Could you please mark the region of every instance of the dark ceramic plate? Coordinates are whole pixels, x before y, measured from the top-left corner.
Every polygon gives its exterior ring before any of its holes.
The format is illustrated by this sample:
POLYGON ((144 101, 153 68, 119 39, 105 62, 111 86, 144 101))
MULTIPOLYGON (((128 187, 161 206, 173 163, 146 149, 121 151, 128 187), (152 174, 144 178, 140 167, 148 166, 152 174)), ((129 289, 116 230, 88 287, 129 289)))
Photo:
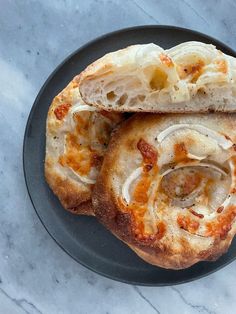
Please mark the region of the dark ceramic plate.
POLYGON ((236 56, 235 52, 217 40, 200 33, 185 29, 166 26, 142 26, 117 31, 101 37, 87 44, 73 53, 64 61, 58 67, 49 77, 40 91, 36 99, 28 119, 25 133, 23 154, 25 178, 29 194, 35 209, 41 221, 49 233, 62 248, 72 257, 81 264, 98 273, 113 279, 128 283, 144 285, 154 285, 158 286, 182 283, 204 276, 228 264, 236 258, 236 240, 231 246, 228 253, 215 262, 201 262, 188 269, 179 271, 167 270, 152 266, 143 261, 124 244, 116 238, 92 217, 75 216, 65 211, 46 183, 44 177, 45 129, 45 124, 48 108, 54 96, 62 90, 72 78, 93 61, 108 52, 123 48, 129 45, 140 43, 156 43, 164 48, 168 48, 180 43, 191 40, 212 43, 224 52, 236 56))

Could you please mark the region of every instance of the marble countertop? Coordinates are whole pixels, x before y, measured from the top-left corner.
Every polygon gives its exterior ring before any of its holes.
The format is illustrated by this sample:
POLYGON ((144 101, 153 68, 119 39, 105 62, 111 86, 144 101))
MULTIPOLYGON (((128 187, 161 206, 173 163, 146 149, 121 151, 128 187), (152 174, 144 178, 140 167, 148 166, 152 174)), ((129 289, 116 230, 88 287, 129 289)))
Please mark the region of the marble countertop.
POLYGON ((2 0, 0 14, 0 94, 1 100, 0 117, 0 178, 1 182, 0 187, 1 211, 0 216, 0 313, 6 314, 23 313, 37 314, 72 313, 120 314, 141 313, 207 313, 212 314, 231 313, 236 306, 236 262, 209 276, 191 283, 171 287, 151 288, 127 285, 104 278, 79 265, 60 249, 47 233, 35 213, 28 197, 23 176, 22 163, 22 144, 25 125, 32 104, 40 88, 53 69, 71 52, 88 41, 106 32, 130 26, 148 24, 168 24, 191 28, 207 33, 218 38, 236 50, 235 31, 236 2, 232 0, 203 0, 199 1, 189 0, 175 1, 155 0, 131 0, 127 1, 111 0, 100 0, 76 1, 68 0, 32 1, 2 0))

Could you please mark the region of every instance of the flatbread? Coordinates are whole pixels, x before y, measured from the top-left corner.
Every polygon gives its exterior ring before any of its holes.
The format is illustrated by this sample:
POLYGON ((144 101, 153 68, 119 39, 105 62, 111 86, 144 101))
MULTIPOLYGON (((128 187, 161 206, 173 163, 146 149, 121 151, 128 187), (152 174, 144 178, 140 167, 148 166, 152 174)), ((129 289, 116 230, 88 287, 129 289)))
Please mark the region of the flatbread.
POLYGON ((154 44, 135 45, 107 54, 93 63, 84 70, 79 78, 80 82, 80 90, 82 98, 87 104, 90 104, 102 109, 117 111, 136 112, 160 112, 167 113, 220 111, 221 112, 236 112, 236 59, 217 50, 215 46, 198 42, 187 42, 167 50, 165 50, 154 44))
POLYGON ((66 88, 55 97, 49 109, 47 118, 46 141, 45 172, 45 176, 48 183, 52 190, 56 194, 64 208, 75 214, 79 214, 94 215, 91 200, 91 192, 96 181, 96 177, 100 169, 105 151, 109 141, 111 131, 122 119, 122 114, 105 112, 84 104, 80 96, 76 77, 70 82, 66 88))
POLYGON ((204 260, 214 260, 226 252, 236 232, 236 124, 236 114, 165 114, 135 114, 126 121, 114 132, 104 159, 103 164, 94 189, 92 198, 96 216, 112 233, 127 244, 142 258, 151 264, 170 269, 182 269, 204 260))

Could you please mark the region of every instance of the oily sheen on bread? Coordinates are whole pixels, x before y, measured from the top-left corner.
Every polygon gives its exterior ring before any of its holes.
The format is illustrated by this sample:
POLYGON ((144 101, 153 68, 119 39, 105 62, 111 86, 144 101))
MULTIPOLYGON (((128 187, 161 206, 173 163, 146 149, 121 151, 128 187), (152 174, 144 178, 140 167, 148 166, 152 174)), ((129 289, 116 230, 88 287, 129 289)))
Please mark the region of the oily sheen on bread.
POLYGON ((168 50, 165 50, 154 44, 135 45, 107 54, 90 65, 84 70, 79 78, 80 84, 80 92, 83 100, 88 104, 93 105, 101 109, 118 111, 141 112, 139 111, 150 112, 176 113, 183 112, 206 112, 210 111, 231 112, 236 111, 236 59, 217 50, 215 46, 198 42, 186 42, 168 50))
POLYGON ((236 232, 236 114, 224 114, 220 113, 210 114, 147 114, 137 114, 127 120, 114 132, 109 144, 93 193, 93 203, 96 216, 113 234, 123 241, 142 258, 149 263, 165 268, 176 269, 186 268, 200 261, 208 261, 215 260, 227 250, 236 232))
POLYGON ((111 132, 115 125, 121 121, 123 115, 116 113, 98 112, 96 109, 83 103, 80 96, 77 80, 73 79, 64 90, 55 97, 49 109, 47 118, 46 137, 45 174, 47 182, 62 204, 64 208, 76 214, 94 215, 91 200, 91 191, 96 180, 96 177, 101 166, 103 156, 107 146, 111 132))

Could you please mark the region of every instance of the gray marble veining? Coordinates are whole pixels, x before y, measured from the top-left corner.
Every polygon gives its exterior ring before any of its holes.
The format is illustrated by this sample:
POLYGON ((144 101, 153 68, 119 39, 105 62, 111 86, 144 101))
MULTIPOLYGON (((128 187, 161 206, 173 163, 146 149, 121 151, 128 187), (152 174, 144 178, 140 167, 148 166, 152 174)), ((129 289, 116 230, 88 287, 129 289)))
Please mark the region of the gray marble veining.
POLYGON ((22 164, 22 148, 23 134, 28 114, 39 89, 52 70, 71 52, 88 41, 106 32, 129 26, 147 24, 168 24, 192 28, 216 37, 236 49, 235 32, 236 1, 232 0, 216 0, 204 1, 184 0, 180 1, 150 0, 118 0, 60 1, 54 0, 46 1, 23 1, 0 0, 0 95, 1 99, 0 116, 0 195, 1 203, 0 228, 0 313, 7 314, 40 313, 91 314, 170 313, 203 313, 210 314, 233 313, 236 306, 236 266, 235 262, 214 274, 197 281, 179 286, 159 288, 149 288, 125 285, 102 277, 80 266, 60 249, 43 228, 34 211, 28 197, 23 177, 22 164))

